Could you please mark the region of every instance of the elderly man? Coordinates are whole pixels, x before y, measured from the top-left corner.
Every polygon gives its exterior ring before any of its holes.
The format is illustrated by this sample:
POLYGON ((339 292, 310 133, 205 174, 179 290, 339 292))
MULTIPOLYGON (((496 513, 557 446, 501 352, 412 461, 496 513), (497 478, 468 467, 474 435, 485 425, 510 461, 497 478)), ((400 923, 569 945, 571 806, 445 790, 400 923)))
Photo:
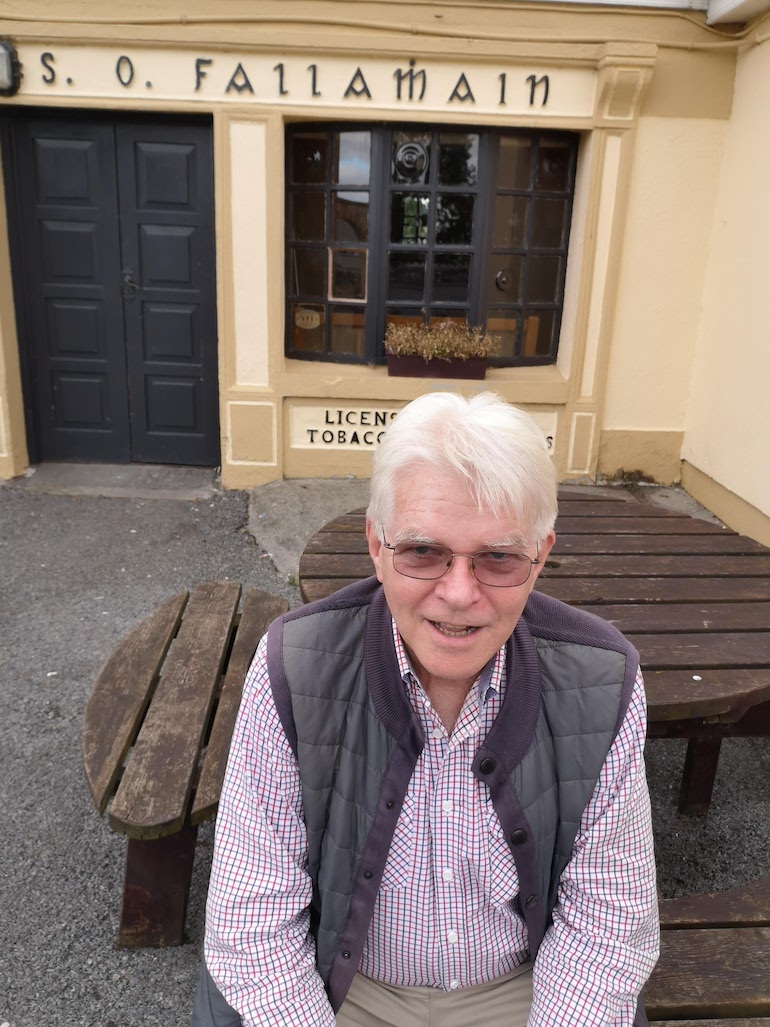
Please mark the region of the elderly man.
POLYGON ((438 392, 409 403, 389 428, 375 456, 366 534, 377 576, 291 613, 272 625, 248 674, 221 801, 207 915, 205 957, 193 1021, 195 1025, 390 1027, 624 1027, 647 1022, 636 1001, 658 955, 658 929, 653 848, 643 760, 645 702, 637 652, 611 625, 532 591, 555 540, 556 483, 545 441, 531 418, 488 393, 470 399, 438 392))

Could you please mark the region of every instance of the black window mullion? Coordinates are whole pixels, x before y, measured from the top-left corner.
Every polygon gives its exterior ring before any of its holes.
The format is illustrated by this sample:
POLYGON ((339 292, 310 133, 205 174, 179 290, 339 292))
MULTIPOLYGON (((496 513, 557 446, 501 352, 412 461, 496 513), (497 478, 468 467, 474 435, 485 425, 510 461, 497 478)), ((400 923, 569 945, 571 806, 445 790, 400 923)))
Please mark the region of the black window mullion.
POLYGON ((469 324, 486 324, 488 304, 488 280, 492 249, 492 238, 496 191, 495 187, 499 136, 491 132, 480 132, 476 198, 474 208, 475 216, 472 237, 472 247, 473 273, 471 279, 470 305, 468 318, 469 324))
POLYGON ((365 352, 368 361, 384 362, 385 309, 387 298, 388 252, 388 235, 390 196, 388 186, 390 155, 390 133, 388 129, 371 127, 371 155, 369 197, 369 264, 365 332, 365 352))

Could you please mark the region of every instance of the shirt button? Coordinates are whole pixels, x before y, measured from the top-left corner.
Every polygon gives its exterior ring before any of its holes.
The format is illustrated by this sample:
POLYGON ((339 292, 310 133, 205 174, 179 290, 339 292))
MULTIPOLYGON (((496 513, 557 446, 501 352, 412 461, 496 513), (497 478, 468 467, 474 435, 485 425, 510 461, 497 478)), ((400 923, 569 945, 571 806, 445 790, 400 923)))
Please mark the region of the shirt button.
POLYGON ((454 944, 458 942, 459 938, 458 932, 453 930, 448 932, 447 937, 448 943, 454 944))
POLYGON ((447 868, 442 871, 442 879, 446 882, 450 882, 454 879, 454 875, 452 869, 447 868))
POLYGON ((440 728, 436 727, 430 730, 430 737, 434 739, 441 739, 443 736, 443 732, 440 728))
POLYGON ((454 808, 452 800, 444 800, 441 805, 442 811, 446 813, 451 813, 454 808))
POLYGON ((455 990, 460 987, 460 981, 456 979, 450 980, 449 987, 451 990, 455 990))

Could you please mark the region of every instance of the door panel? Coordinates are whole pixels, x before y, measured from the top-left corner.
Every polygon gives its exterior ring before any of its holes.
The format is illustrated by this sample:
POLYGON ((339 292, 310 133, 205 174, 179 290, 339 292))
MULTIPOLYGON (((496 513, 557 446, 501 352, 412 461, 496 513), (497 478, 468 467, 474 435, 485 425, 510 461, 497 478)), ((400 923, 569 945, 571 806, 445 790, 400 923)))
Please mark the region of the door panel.
POLYGON ((34 403, 40 447, 45 459, 130 460, 127 386, 120 278, 115 156, 112 126, 91 123, 77 124, 51 119, 29 118, 15 124, 16 177, 22 225, 21 256, 28 345, 31 349, 34 367, 34 403))
POLYGON ((213 229, 213 173, 209 128, 197 125, 174 126, 118 124, 117 143, 124 270, 128 268, 133 286, 126 296, 125 309, 133 459, 166 462, 213 464, 219 463, 218 408, 213 229))
POLYGON ((30 381, 40 454, 43 459, 137 461, 216 465, 219 461, 215 263, 213 229, 213 169, 210 125, 199 122, 26 116, 15 119, 12 128, 19 228, 15 261, 20 263, 24 312, 19 333, 31 357, 30 381))

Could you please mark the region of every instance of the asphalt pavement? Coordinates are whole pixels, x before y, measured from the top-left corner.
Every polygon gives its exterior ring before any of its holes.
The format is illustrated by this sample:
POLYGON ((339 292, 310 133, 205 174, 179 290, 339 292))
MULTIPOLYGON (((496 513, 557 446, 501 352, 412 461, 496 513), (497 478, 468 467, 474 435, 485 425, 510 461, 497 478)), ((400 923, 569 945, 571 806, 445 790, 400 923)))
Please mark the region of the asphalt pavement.
MULTIPOLYGON (((126 840, 113 832, 92 805, 81 768, 80 735, 84 706, 92 682, 118 640, 165 598, 203 580, 233 579, 284 595, 293 607, 301 602, 296 584, 299 555, 307 539, 333 515, 367 504, 367 483, 345 479, 276 482, 248 492, 222 492, 210 471, 175 468, 120 468, 44 465, 31 475, 0 485, 0 866, 0 1027, 186 1027, 202 945, 205 897, 214 834, 211 824, 200 829, 185 945, 161 950, 122 951, 115 947, 126 840)), ((683 818, 675 811, 685 743, 659 740, 648 744, 648 768, 656 833, 660 889, 667 895, 723 888, 770 871, 770 819, 766 794, 770 771, 770 742, 731 739, 724 744, 711 812, 704 818, 683 818)), ((677 489, 660 490, 661 501, 687 507, 691 500, 677 489)))

